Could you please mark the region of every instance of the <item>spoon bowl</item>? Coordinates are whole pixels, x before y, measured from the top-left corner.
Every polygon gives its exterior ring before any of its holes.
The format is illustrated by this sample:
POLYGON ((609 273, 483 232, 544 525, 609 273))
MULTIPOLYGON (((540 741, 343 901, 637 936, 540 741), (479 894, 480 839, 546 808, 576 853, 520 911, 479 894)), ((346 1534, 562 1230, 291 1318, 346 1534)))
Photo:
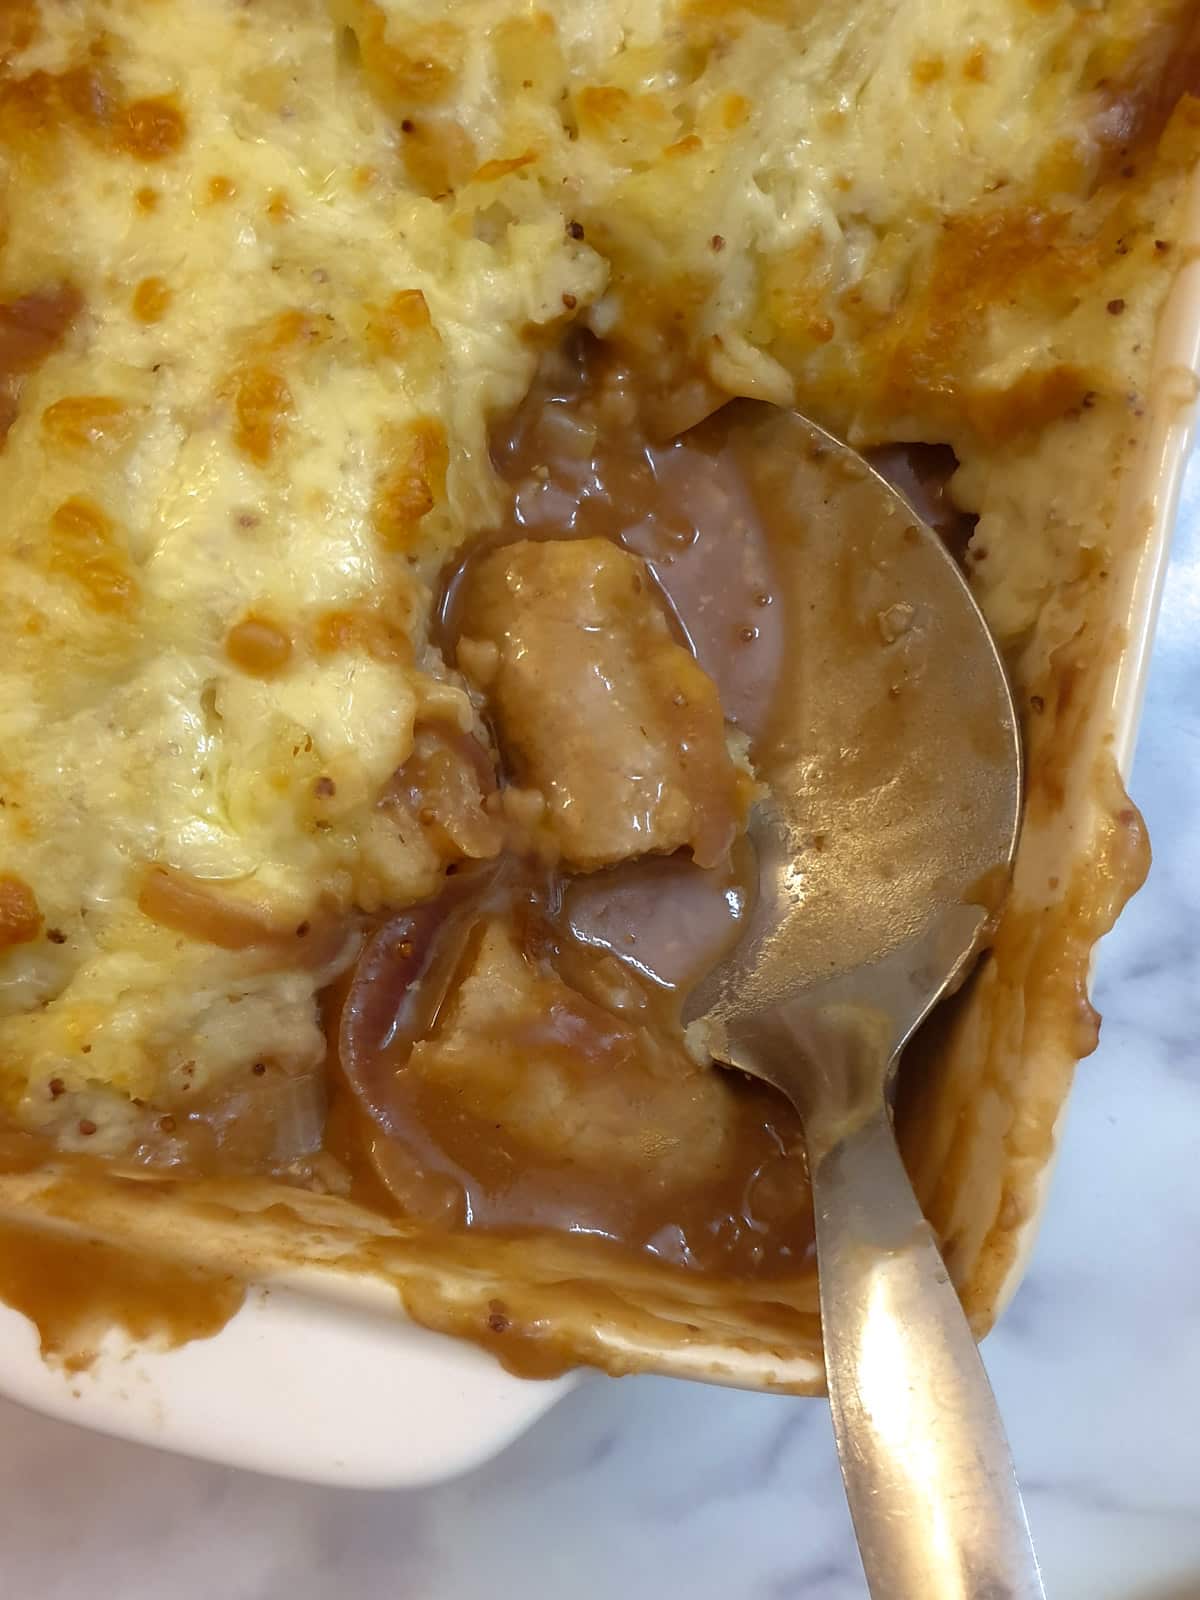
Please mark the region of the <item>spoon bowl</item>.
POLYGON ((758 860, 756 893, 734 951, 691 992, 684 1020, 700 1022, 716 1057, 773 1083, 791 1098, 811 1101, 815 1061, 779 1060, 769 1045, 779 1026, 862 1032, 889 1063, 934 1003, 963 977, 1004 896, 1019 828, 1022 762, 1017 720, 1005 672, 990 633, 954 560, 909 504, 857 454, 797 415, 763 410, 732 429, 730 441, 746 479, 778 531, 792 504, 806 507, 777 541, 790 612, 801 620, 792 655, 793 681, 751 746, 752 763, 767 789, 752 814, 750 829, 758 860))
POLYGON ((856 454, 795 414, 756 409, 734 425, 730 441, 750 489, 778 531, 791 614, 800 619, 794 680, 751 743, 751 758, 765 790, 750 819, 758 879, 737 946, 695 987, 683 1012, 694 1038, 715 1059, 771 1083, 795 1104, 803 1120, 814 1205, 827 1381, 843 1476, 872 1596, 879 1600, 1034 1600, 1043 1592, 1001 1423, 964 1314, 904 1172, 892 1133, 888 1093, 902 1047, 932 1006, 965 978, 1006 893, 1019 827, 1022 756, 1016 715, 1001 658, 955 562, 910 505, 856 454))

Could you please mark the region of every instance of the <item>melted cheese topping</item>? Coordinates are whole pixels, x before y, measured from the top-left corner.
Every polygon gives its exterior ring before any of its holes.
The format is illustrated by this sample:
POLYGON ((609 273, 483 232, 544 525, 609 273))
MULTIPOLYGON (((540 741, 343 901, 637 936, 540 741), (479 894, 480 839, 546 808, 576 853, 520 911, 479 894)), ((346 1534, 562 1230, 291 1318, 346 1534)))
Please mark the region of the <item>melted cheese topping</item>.
POLYGON ((425 720, 472 726, 472 702, 426 641, 432 581, 452 551, 496 514, 486 428, 522 398, 543 347, 580 320, 625 348, 672 429, 737 393, 793 404, 862 445, 890 439, 950 441, 964 463, 957 493, 980 516, 976 584, 1003 639, 1043 657, 1056 634, 1036 630, 1106 536, 1106 504, 1140 392, 1170 257, 1172 208, 1197 144, 1194 110, 1152 93, 1187 24, 1185 0, 1120 0, 1098 9, 1059 0, 793 0, 548 0, 539 7, 503 0, 28 0, 0 12, 0 155, 5 173, 0 295, 0 639, 0 1095, 26 1121, 86 1147, 127 1147, 143 1103, 264 1057, 295 1069, 323 1054, 315 997, 347 953, 306 934, 357 905, 403 904, 432 890, 439 863, 382 822, 375 805, 425 720), (143 893, 151 864, 185 875, 278 931, 268 959, 163 926, 143 893), (1097 478, 1062 468, 1092 458, 1097 478))
POLYGON ((69 1143, 81 1117, 120 1142, 127 1120, 102 1091, 151 1100, 165 1084, 195 1084, 264 1055, 289 1067, 321 1058, 314 994, 337 955, 311 965, 307 947, 257 973, 242 954, 166 931, 137 908, 143 866, 157 862, 260 906, 289 931, 340 909, 429 893, 438 866, 376 824, 372 803, 409 752, 418 715, 472 724, 471 705, 423 648, 430 573, 494 505, 485 421, 518 403, 536 364, 536 329, 564 318, 563 295, 594 299, 604 270, 549 210, 487 242, 408 184, 395 154, 396 131, 320 5, 128 4, 49 6, 0 87, 0 132, 7 169, 3 301, 71 286, 79 302, 55 348, 25 375, 3 457, 2 624, 6 653, 0 720, 0 862, 35 894, 44 928, 6 953, 0 978, 0 1054, 7 1090, 30 1120, 61 1119, 69 1143), (126 129, 161 121, 153 148, 129 149, 126 129))

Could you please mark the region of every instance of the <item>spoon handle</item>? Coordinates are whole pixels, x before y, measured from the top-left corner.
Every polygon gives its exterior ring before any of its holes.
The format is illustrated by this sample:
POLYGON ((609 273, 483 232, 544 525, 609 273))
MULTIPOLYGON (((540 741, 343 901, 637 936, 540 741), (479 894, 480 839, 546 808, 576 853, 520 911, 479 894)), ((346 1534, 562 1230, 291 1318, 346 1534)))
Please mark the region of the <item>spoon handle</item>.
POLYGON ((991 1389, 963 1311, 901 1163, 883 1103, 857 1130, 832 1142, 810 1141, 827 1379, 842 1474, 872 1598, 881 1600, 1044 1600, 1044 1593, 1007 1442, 991 1389))

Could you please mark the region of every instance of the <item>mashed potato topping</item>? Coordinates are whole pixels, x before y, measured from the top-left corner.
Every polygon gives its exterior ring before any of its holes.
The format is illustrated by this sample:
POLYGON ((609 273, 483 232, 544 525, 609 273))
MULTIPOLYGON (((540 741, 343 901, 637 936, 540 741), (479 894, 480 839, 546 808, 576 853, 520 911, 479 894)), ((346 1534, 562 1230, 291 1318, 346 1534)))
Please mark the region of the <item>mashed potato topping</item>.
POLYGON ((429 642, 437 574, 503 504, 486 445, 489 424, 517 407, 543 353, 577 323, 612 342, 642 381, 658 428, 674 433, 734 394, 793 404, 861 447, 897 440, 950 443, 962 464, 953 490, 978 521, 970 558, 977 589, 1023 683, 1033 683, 1062 636, 1062 594, 1102 563, 1115 483, 1141 401, 1154 325, 1171 261, 1179 175, 1195 158, 1200 116, 1164 82, 1167 60, 1187 57, 1185 0, 956 0, 619 0, 581 5, 563 0, 16 0, 0 9, 0 486, 0 1094, 9 1112, 74 1149, 129 1150, 144 1114, 261 1060, 303 1074, 323 1058, 317 995, 354 954, 346 916, 431 895, 444 863, 424 832, 398 825, 387 798, 421 731, 471 732, 479 716, 467 685, 429 642))

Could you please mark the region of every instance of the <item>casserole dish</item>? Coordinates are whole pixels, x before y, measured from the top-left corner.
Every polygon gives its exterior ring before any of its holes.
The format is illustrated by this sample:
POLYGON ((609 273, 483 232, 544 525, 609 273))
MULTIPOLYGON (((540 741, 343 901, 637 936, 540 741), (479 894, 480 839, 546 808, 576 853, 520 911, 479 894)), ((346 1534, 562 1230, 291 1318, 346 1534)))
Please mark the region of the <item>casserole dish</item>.
MULTIPOLYGON (((394 1486, 425 1483, 465 1470, 500 1450, 579 1380, 573 1374, 536 1383, 511 1375, 470 1345, 448 1341, 402 1319, 395 1291, 381 1280, 295 1264, 289 1240, 248 1237, 241 1227, 193 1217, 188 1220, 185 1254, 268 1281, 215 1337, 165 1351, 133 1347, 115 1331, 88 1372, 71 1374, 44 1362, 32 1324, 16 1310, 0 1306, 0 1391, 34 1409, 134 1440, 276 1474, 349 1485, 394 1486)), ((1179 272, 1163 315, 1140 462, 1127 482, 1122 516, 1131 532, 1123 571, 1111 587, 1109 625, 1120 642, 1097 679, 1088 739, 1078 758, 1085 772, 1100 758, 1129 770, 1179 489, 1189 450, 1200 347, 1200 261, 1190 260, 1179 272)), ((1069 1062, 1052 1056, 1029 1061, 1048 1088, 1037 1112, 1035 1147, 1004 1173, 1003 1140, 984 1154, 1005 1197, 999 1219, 993 1201, 969 1221, 979 1241, 973 1276, 958 1279, 977 1330, 984 1334, 1019 1286, 1046 1199, 1070 1076, 1069 1062)), ((1106 852, 1131 824, 1113 821, 1104 800, 1087 782, 1039 844, 1039 863, 1056 861, 1083 836, 1106 852)), ((84 1233, 138 1241, 143 1249, 177 1254, 186 1239, 178 1217, 148 1216, 124 1196, 92 1211, 84 1233)), ((36 1218, 56 1228, 82 1229, 61 1195, 45 1204, 43 1177, 10 1175, 0 1180, 0 1201, 6 1218, 36 1218)), ((690 1359, 687 1374, 753 1388, 770 1380, 757 1356, 713 1350, 690 1359)), ((820 1368, 809 1360, 788 1373, 787 1388, 820 1389, 820 1368)), ((919 1161, 914 1174, 928 1205, 933 1179, 919 1161)), ((1199 196, 1193 192, 1190 238, 1200 242, 1199 196)), ((646 1369, 679 1370, 650 1355, 646 1369)))
MULTIPOLYGON (((822 1381, 812 1280, 734 1284, 670 1278, 628 1261, 619 1271, 579 1244, 463 1236, 439 1244, 331 1196, 240 1179, 212 1188, 41 1162, 11 1165, 0 1180, 3 1219, 36 1230, 5 1236, 3 1299, 35 1311, 44 1347, 64 1358, 56 1371, 40 1365, 33 1333, 17 1311, 3 1314, 0 1383, 13 1396, 126 1434, 246 1465, 356 1483, 418 1482, 461 1468, 499 1446, 556 1396, 555 1379, 535 1386, 507 1376, 468 1344, 451 1345, 413 1324, 464 1334, 526 1373, 550 1376, 580 1360, 614 1371, 652 1371, 783 1392, 815 1392, 822 1381), (184 1341, 180 1350, 128 1356, 115 1332, 83 1363, 57 1344, 56 1317, 71 1321, 71 1286, 102 1278, 121 1248, 171 1292, 147 1310, 136 1271, 120 1315, 140 1332, 184 1341), (243 1280, 265 1284, 215 1337, 204 1339, 232 1311, 243 1280), (379 1437, 380 1395, 404 1413, 404 1426, 379 1437)), ((1014 892, 990 959, 957 1003, 939 1016, 907 1077, 898 1112, 910 1169, 978 1333, 984 1333, 1015 1284, 1036 1223, 1073 1062, 1095 1042, 1086 986, 1091 949, 1145 869, 1144 838, 1117 776, 1128 756, 1157 589, 1188 431, 1199 301, 1184 240, 1176 234, 1179 268, 1146 404, 1133 408, 1106 474, 1106 561, 1054 611, 1042 676, 1025 675, 1032 783, 1014 892)), ((80 537, 78 508, 60 532, 80 537)), ((311 338, 298 323, 287 338, 311 338)))

